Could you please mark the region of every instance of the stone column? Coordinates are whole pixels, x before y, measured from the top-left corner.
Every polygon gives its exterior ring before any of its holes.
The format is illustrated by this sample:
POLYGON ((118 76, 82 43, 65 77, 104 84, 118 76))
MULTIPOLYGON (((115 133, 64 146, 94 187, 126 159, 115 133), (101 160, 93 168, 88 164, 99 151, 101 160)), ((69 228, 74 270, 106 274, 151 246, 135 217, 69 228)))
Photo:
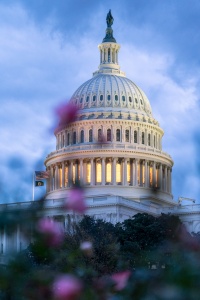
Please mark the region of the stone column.
POLYGON ((144 163, 145 165, 145 187, 148 187, 148 163, 146 159, 144 163))
POLYGON ((156 185, 156 164, 154 160, 153 165, 153 187, 157 186, 156 185))
POLYGON ((84 175, 83 164, 83 159, 81 159, 79 160, 80 168, 80 182, 84 183, 82 182, 84 182, 84 177, 83 179, 84 175))
POLYGON ((50 190, 53 191, 55 186, 55 182, 54 184, 55 177, 53 180, 54 170, 54 169, 52 165, 50 167, 50 190))
POLYGON ((55 167, 55 189, 58 189, 58 164, 56 164, 55 167))
POLYGON ((135 166, 133 158, 131 161, 131 185, 134 186, 135 184, 135 166))
POLYGON ((137 186, 138 186, 138 159, 135 159, 135 181, 134 185, 137 186))
POLYGON ((145 135, 144 139, 145 139, 144 143, 147 147, 148 143, 148 138, 147 133, 147 129, 145 129, 145 135))
POLYGON ((126 187, 127 183, 127 158, 124 158, 123 161, 123 185, 125 185, 126 187))
POLYGON ((112 161, 112 184, 115 185, 116 185, 116 158, 114 157, 112 161))
POLYGON ((95 163, 94 165, 94 159, 93 158, 90 160, 91 164, 91 185, 94 185, 95 179, 96 178, 95 173, 94 167, 95 163))
POLYGON ((160 162, 159 171, 159 182, 158 187, 159 185, 160 190, 162 190, 162 185, 163 187, 162 182, 163 181, 162 174, 162 165, 160 162))
POLYGON ((65 188, 65 162, 62 162, 62 189, 65 188))
POLYGON ((166 164, 164 168, 165 176, 165 182, 164 191, 167 192, 167 167, 166 164))
POLYGON ((140 133, 140 127, 138 127, 138 142, 137 140, 138 144, 140 144, 141 140, 140 133))
POLYGON ((102 172, 101 177, 102 175, 102 180, 101 185, 105 185, 105 158, 104 156, 101 160, 102 166, 101 170, 102 172))
POLYGON ((69 186, 72 186, 73 182, 73 160, 69 161, 69 172, 68 170, 69 177, 68 178, 69 186))

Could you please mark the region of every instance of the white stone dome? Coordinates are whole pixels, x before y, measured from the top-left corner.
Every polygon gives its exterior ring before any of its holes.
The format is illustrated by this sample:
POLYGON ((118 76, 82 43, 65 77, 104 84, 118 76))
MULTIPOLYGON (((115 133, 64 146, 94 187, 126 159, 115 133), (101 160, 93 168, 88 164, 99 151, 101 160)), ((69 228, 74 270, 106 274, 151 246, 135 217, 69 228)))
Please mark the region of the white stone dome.
POLYGON ((129 79, 123 76, 119 75, 105 74, 105 68, 103 72, 95 75, 90 79, 84 83, 76 90, 71 99, 72 102, 79 106, 81 110, 88 111, 99 111, 99 107, 101 111, 118 111, 129 112, 138 114, 142 114, 149 117, 152 117, 152 112, 150 104, 148 99, 144 92, 135 84, 129 79))

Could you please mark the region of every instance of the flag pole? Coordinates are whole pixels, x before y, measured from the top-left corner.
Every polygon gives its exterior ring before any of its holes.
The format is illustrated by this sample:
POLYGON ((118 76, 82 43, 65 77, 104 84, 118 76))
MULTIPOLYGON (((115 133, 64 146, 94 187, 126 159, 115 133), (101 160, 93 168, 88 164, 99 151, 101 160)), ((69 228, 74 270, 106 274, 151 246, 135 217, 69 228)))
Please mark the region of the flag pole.
POLYGON ((34 192, 35 178, 35 172, 33 172, 33 181, 32 186, 33 184, 32 197, 32 201, 34 201, 34 192))

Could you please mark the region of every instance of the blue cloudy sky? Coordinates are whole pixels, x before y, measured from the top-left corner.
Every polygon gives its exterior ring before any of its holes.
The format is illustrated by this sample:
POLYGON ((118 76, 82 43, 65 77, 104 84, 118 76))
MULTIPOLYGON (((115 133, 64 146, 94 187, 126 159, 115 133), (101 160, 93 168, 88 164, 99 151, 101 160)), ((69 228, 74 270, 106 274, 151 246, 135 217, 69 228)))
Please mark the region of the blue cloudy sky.
MULTIPOLYGON (((194 198, 199 202, 200 180, 199 168, 200 164, 200 134, 199 130, 200 118, 200 8, 200 0, 114 0, 108 1, 86 0, 0 0, 0 154, 0 166, 1 170, 0 185, 0 202, 10 202, 32 200, 32 176, 33 170, 44 170, 43 161, 47 154, 55 149, 55 140, 51 130, 54 121, 53 110, 63 100, 68 99, 81 84, 92 76, 92 72, 98 69, 99 55, 97 46, 102 40, 105 34, 106 24, 105 20, 107 12, 111 9, 115 20, 113 25, 114 35, 121 48, 119 60, 121 68, 128 76, 145 91, 151 103, 154 115, 165 132, 163 143, 163 150, 169 153, 175 162, 173 170, 173 188, 175 201, 179 196, 194 198)), ((36 198, 40 195, 36 189, 36 198)))

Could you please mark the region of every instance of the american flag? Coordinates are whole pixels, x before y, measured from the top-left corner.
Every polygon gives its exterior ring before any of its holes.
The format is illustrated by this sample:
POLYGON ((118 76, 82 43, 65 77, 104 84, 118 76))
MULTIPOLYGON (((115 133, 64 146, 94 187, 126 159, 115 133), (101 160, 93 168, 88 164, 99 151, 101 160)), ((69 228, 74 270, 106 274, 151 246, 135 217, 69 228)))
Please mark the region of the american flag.
POLYGON ((47 171, 35 171, 35 178, 36 180, 47 179, 49 178, 49 172, 47 171))

